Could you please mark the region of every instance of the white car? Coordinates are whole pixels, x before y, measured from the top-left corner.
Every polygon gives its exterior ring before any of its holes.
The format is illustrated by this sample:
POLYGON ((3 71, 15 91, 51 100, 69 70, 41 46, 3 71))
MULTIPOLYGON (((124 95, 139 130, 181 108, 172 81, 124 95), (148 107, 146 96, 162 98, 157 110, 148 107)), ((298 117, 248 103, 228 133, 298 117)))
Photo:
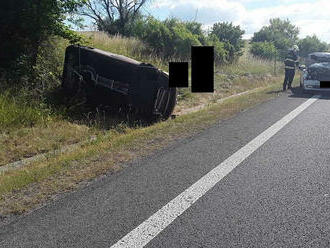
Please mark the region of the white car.
POLYGON ((323 91, 330 91, 330 53, 324 52, 316 52, 308 55, 306 59, 306 64, 299 67, 301 71, 300 86, 304 92, 308 93, 309 92, 318 91, 322 90, 323 91))

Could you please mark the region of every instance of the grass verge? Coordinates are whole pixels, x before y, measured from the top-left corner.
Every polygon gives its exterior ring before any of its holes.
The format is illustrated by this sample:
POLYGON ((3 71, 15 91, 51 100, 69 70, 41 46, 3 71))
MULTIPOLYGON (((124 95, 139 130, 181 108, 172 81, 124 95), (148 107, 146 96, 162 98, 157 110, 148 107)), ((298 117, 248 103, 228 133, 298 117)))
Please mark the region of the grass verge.
POLYGON ((0 212, 3 217, 17 214, 21 214, 42 204, 53 198, 56 194, 72 190, 103 174, 114 172, 120 169, 122 164, 135 158, 150 154, 150 152, 163 148, 178 139, 185 138, 203 130, 217 121, 227 119, 233 116, 243 110, 252 107, 277 95, 276 90, 281 89, 280 81, 273 84, 255 91, 248 94, 229 99, 219 104, 213 104, 199 111, 180 116, 176 119, 163 122, 147 127, 140 127, 132 128, 124 127, 120 130, 111 130, 104 136, 96 141, 85 145, 77 150, 55 157, 49 157, 47 160, 36 162, 22 169, 5 172, 0 175, 0 212))
MULTIPOLYGON (((47 56, 39 62, 42 77, 39 87, 31 92, 23 82, 19 82, 19 92, 5 92, 0 89, 0 166, 39 154, 52 151, 74 143, 87 140, 92 136, 101 136, 112 130, 115 132, 123 128, 117 123, 126 122, 125 118, 117 118, 96 109, 84 109, 81 99, 66 99, 59 89, 60 82, 58 78, 62 71, 64 56, 64 52, 68 42, 59 38, 53 38, 42 53, 47 56)), ((191 93, 191 89, 179 89, 178 103, 174 113, 181 115, 198 106, 202 106, 213 103, 222 98, 252 89, 271 85, 280 79, 273 75, 274 70, 272 62, 253 58, 249 53, 249 47, 247 42, 243 55, 238 62, 230 65, 216 66, 215 71, 215 92, 206 94, 191 93)), ((140 61, 151 63, 167 72, 168 62, 156 56, 148 50, 143 42, 133 38, 126 38, 118 36, 109 36, 101 32, 83 32, 87 45, 134 58, 140 61)))

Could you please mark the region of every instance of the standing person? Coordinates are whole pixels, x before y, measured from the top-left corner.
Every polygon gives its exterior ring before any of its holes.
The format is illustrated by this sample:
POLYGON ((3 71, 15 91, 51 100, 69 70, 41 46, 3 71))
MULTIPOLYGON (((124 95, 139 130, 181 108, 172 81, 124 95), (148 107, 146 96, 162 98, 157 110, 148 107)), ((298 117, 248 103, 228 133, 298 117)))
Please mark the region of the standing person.
POLYGON ((294 45, 292 49, 290 49, 287 56, 286 57, 284 62, 285 66, 285 77, 283 85, 283 91, 287 91, 286 90, 287 85, 289 90, 290 89, 293 87, 291 86, 294 78, 295 72, 295 67, 298 66, 299 62, 298 59, 298 55, 299 49, 297 45, 294 45))

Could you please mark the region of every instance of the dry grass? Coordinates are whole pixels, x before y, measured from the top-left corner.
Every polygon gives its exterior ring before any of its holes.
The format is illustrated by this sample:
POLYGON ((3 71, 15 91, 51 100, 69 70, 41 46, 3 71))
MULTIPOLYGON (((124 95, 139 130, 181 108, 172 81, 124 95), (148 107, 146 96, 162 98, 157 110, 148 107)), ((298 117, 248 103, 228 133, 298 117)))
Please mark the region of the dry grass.
POLYGON ((146 47, 146 45, 141 41, 135 38, 128 38, 122 37, 118 35, 114 36, 110 36, 103 32, 81 32, 87 41, 87 44, 93 47, 103 50, 122 55, 133 58, 139 61, 145 62, 146 63, 150 63, 157 67, 162 69, 168 71, 168 62, 163 60, 152 53, 152 51, 146 47))
POLYGON ((281 73, 283 69, 282 63, 277 62, 276 65, 276 71, 274 68, 274 61, 265 60, 263 59, 257 58, 253 56, 249 53, 249 45, 247 42, 244 51, 243 56, 240 57, 238 63, 231 65, 224 66, 220 68, 220 72, 225 74, 246 75, 263 75, 272 74, 272 75, 281 73))
POLYGON ((224 75, 217 72, 215 75, 215 89, 214 93, 198 93, 192 94, 187 90, 181 91, 181 95, 179 95, 179 100, 177 105, 175 109, 175 113, 179 113, 184 111, 186 109, 218 101, 219 99, 236 94, 258 88, 267 86, 272 85, 277 82, 283 79, 280 75, 276 77, 271 75, 272 74, 242 76, 233 74, 231 75, 224 75))
POLYGON ((88 127, 84 125, 79 125, 64 121, 59 120, 47 123, 46 125, 36 125, 30 128, 21 128, 16 130, 4 132, 2 133, 0 141, 0 166, 12 162, 36 155, 37 154, 44 153, 52 150, 56 150, 60 147, 80 142, 95 133, 88 127))
POLYGON ((140 40, 133 38, 127 38, 119 36, 110 36, 105 33, 101 32, 82 32, 83 36, 87 39, 88 43, 89 44, 93 47, 94 47, 111 52, 120 54, 126 56, 138 55, 142 53, 146 50, 145 46, 140 40))

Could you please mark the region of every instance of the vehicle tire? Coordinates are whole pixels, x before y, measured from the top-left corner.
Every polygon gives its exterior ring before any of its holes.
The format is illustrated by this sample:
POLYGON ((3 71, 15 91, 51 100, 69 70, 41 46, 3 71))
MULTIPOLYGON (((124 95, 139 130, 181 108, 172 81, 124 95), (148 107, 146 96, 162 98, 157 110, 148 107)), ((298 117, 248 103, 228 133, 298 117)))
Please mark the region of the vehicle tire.
POLYGON ((153 114, 160 120, 165 120, 169 118, 173 111, 176 103, 176 88, 169 88, 165 89, 163 88, 159 88, 157 95, 157 96, 154 103, 155 107, 154 107, 158 114, 153 114))
POLYGON ((162 119, 166 120, 167 119, 170 117, 173 112, 174 108, 176 104, 177 96, 177 92, 176 88, 170 88, 168 92, 169 96, 168 97, 168 103, 166 108, 162 116, 162 119))

